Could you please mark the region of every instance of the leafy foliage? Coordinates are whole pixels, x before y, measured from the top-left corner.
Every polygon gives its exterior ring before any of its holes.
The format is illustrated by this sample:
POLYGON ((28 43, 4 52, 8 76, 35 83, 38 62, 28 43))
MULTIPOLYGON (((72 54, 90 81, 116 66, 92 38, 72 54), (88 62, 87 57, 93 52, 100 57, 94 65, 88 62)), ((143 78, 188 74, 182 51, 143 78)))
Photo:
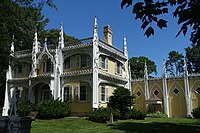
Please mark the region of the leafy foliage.
POLYGON ((94 122, 105 123, 108 121, 109 121, 110 117, 110 113, 111 113, 109 109, 107 108, 100 107, 102 108, 93 109, 93 110, 89 112, 88 119, 94 122))
POLYGON ((141 112, 141 111, 135 109, 131 109, 130 111, 129 118, 139 120, 144 120, 144 118, 145 118, 147 114, 145 112, 141 112))
POLYGON ((125 88, 121 87, 119 87, 115 90, 114 91, 112 97, 111 95, 108 103, 108 107, 113 108, 111 109, 119 111, 120 115, 121 118, 123 119, 128 118, 129 112, 134 103, 134 96, 131 95, 129 90, 125 88))
MULTIPOLYGON (((55 47, 56 46, 58 45, 59 33, 60 31, 57 29, 52 29, 48 30, 43 30, 40 32, 39 33, 39 41, 42 42, 46 39, 44 38, 47 38, 47 44, 55 47)), ((64 38, 65 42, 78 42, 78 39, 75 38, 67 35, 64 33, 64 38)))
MULTIPOLYGON (((10 52, 10 45, 12 41, 16 42, 15 43, 15 50, 19 50, 31 48, 34 32, 36 25, 38 30, 42 30, 48 21, 48 19, 45 19, 41 12, 41 10, 35 7, 29 6, 20 6, 22 5, 18 3, 26 0, 15 0, 17 1, 9 0, 1 0, 0 5, 0 32, 0 63, 1 61, 0 70, 0 78, 2 79, 0 82, 0 92, 4 94, 3 92, 5 88, 5 79, 6 71, 7 71, 10 58, 9 56, 10 52), (15 36, 15 40, 12 40, 13 35, 15 36)), ((0 104, 2 104, 4 100, 2 100, 0 104)), ((28 1, 31 2, 31 0, 28 1)))
POLYGON ((146 61, 148 69, 148 74, 157 73, 156 66, 155 62, 152 61, 146 57, 142 56, 138 57, 133 57, 129 59, 129 60, 131 71, 132 80, 133 79, 143 78, 144 76, 144 67, 145 61, 146 61))
POLYGON ((194 118, 200 119, 200 106, 198 107, 193 109, 192 112, 191 112, 194 118))
POLYGON ((184 56, 181 54, 180 54, 176 51, 170 51, 168 55, 168 59, 166 61, 166 66, 167 70, 165 71, 170 72, 168 73, 172 76, 177 76, 183 73, 183 60, 184 56))
POLYGON ((194 44, 190 46, 185 49, 186 50, 187 64, 189 73, 200 73, 200 45, 198 44, 194 45, 194 44))
POLYGON ((50 100, 38 103, 38 106, 37 104, 36 109, 38 112, 37 118, 42 119, 55 119, 62 118, 67 116, 69 112, 69 107, 67 103, 65 102, 59 101, 58 99, 56 100, 50 100))
MULTIPOLYGON (((142 23, 141 27, 143 30, 147 27, 148 27, 145 31, 145 35, 148 37, 155 34, 154 33, 153 27, 151 27, 152 23, 154 23, 161 29, 167 27, 167 20, 163 19, 161 15, 167 14, 170 7, 174 7, 173 16, 174 17, 178 18, 177 23, 182 26, 181 27, 177 34, 177 37, 181 33, 183 33, 183 35, 186 35, 189 26, 191 29, 191 35, 190 40, 191 40, 193 44, 200 44, 200 15, 198 14, 200 11, 200 1, 196 0, 169 0, 163 1, 155 0, 157 1, 149 0, 143 0, 137 2, 133 4, 133 8, 132 13, 135 14, 135 19, 139 19, 142 23)), ((133 2, 133 0, 122 0, 121 4, 121 8, 131 6, 133 2)))
POLYGON ((19 111, 19 116, 21 117, 28 116, 30 112, 30 110, 31 112, 34 108, 33 104, 28 101, 19 101, 18 105, 19 111))
POLYGON ((156 112, 158 113, 153 113, 147 114, 147 117, 156 118, 168 118, 168 116, 167 115, 162 113, 163 112, 156 112))

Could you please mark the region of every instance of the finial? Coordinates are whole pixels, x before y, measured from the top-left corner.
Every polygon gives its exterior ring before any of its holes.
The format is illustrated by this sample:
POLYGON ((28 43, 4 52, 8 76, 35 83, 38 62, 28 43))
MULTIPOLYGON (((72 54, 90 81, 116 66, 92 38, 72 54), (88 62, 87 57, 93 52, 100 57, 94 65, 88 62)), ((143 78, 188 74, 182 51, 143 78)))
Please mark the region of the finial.
POLYGON ((60 27, 59 40, 58 48, 64 48, 64 39, 63 26, 61 21, 60 27))
POLYGON ((14 36, 13 34, 11 46, 11 50, 10 51, 12 55, 14 52, 14 36))
POLYGON ((47 38, 45 38, 44 48, 45 47, 47 47, 47 38))
POLYGON ((125 56, 128 57, 127 45, 126 38, 125 34, 124 33, 123 43, 124 47, 123 45, 123 51, 125 56))

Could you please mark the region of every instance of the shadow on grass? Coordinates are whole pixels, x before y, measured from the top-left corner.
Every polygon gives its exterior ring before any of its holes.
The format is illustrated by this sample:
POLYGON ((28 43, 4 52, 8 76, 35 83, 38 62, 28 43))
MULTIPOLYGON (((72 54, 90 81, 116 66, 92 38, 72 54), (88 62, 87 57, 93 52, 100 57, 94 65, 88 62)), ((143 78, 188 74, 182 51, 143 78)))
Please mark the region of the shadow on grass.
POLYGON ((162 123, 156 122, 146 123, 128 122, 122 122, 124 123, 119 123, 107 125, 110 126, 112 129, 117 130, 125 131, 125 133, 200 133, 200 122, 193 123, 192 125, 188 125, 188 123, 174 124, 176 123, 162 123))

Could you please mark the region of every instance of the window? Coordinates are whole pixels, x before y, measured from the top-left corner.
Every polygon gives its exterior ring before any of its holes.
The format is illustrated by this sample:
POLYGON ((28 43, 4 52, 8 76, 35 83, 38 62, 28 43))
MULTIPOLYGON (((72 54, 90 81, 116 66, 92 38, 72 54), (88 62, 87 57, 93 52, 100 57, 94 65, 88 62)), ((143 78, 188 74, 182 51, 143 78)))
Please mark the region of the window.
POLYGON ((75 93, 74 91, 75 99, 78 101, 88 101, 89 99, 89 86, 85 84, 81 84, 80 87, 78 84, 75 88, 75 93))
POLYGON ((71 61, 70 57, 69 57, 65 59, 64 64, 64 68, 66 69, 70 69, 71 67, 71 61))
POLYGON ((51 64, 51 59, 47 59, 47 63, 45 64, 47 64, 46 68, 46 72, 51 72, 52 62, 51 64))
POLYGON ((50 72, 53 72, 53 69, 51 59, 47 59, 46 61, 43 61, 42 66, 42 71, 43 73, 48 72, 46 73, 50 72))
POLYGON ((108 69, 108 58, 104 56, 101 56, 100 59, 100 68, 107 69, 108 69))
POLYGON ((154 93, 157 97, 159 93, 159 91, 157 90, 155 90, 154 93))
POLYGON ((81 64, 81 57, 82 56, 78 55, 76 57, 76 67, 80 68, 81 64))
POLYGON ((84 101, 88 100, 87 95, 87 86, 80 86, 80 101, 84 101))
POLYGON ((101 101, 103 102, 107 102, 108 100, 108 90, 103 84, 101 87, 101 101))
POLYGON ((16 70, 16 74, 21 74, 22 72, 22 65, 18 65, 16 70))
POLYGON ((177 95, 178 95, 179 91, 176 87, 173 91, 174 94, 177 95))
POLYGON ((122 73, 121 64, 118 62, 114 63, 116 64, 116 68, 115 71, 117 74, 121 74, 122 73))
POLYGON ((72 92, 72 87, 71 86, 67 86, 65 87, 64 88, 64 101, 71 101, 72 95, 71 90, 72 92))
POLYGON ((91 63, 89 55, 77 55, 76 59, 77 65, 78 68, 83 67, 89 67, 90 65, 90 61, 91 63))
POLYGON ((141 94, 141 92, 139 91, 135 94, 138 96, 142 95, 141 94))

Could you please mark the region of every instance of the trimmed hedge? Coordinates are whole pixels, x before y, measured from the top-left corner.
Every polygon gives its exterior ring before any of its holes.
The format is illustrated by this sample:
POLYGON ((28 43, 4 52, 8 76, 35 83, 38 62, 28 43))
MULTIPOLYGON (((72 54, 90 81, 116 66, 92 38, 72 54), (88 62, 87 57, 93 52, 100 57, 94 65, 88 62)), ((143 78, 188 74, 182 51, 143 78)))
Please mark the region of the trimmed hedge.
POLYGON ((69 112, 69 107, 67 103, 65 102, 63 102, 59 100, 46 100, 48 101, 41 102, 37 104, 36 109, 38 112, 38 116, 37 114, 36 118, 41 119, 55 119, 62 118, 67 116, 69 112))
POLYGON ((198 107, 193 109, 192 112, 191 112, 194 118, 200 119, 200 106, 198 107))

